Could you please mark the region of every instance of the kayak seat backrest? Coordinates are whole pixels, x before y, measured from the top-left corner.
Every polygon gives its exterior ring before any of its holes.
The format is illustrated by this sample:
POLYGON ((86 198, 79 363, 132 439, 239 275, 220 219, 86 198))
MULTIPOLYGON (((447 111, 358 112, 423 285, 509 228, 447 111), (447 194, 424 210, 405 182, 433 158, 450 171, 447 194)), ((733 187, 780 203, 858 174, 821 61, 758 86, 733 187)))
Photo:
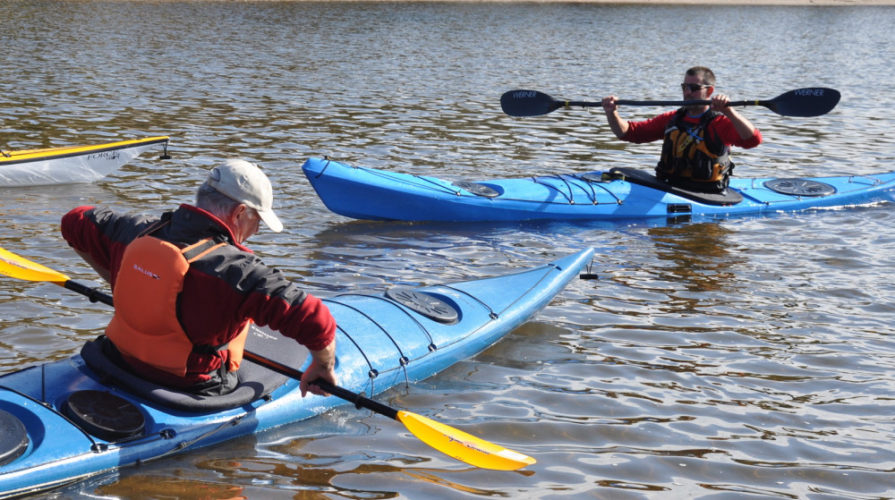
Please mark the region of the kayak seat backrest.
MULTIPOLYGON (((238 384, 234 390, 225 395, 199 395, 182 391, 145 380, 117 363, 107 356, 103 347, 103 342, 110 342, 102 335, 97 339, 86 343, 81 351, 81 356, 89 368, 94 371, 103 382, 118 386, 137 396, 167 408, 189 412, 202 413, 220 411, 242 406, 265 396, 285 383, 289 378, 254 363, 244 361, 238 372, 238 384)), ((294 340, 275 333, 269 334, 253 326, 250 331, 247 339, 246 350, 291 366, 299 367, 303 365, 308 353, 307 349, 294 340)))
POLYGON ((660 180, 650 173, 639 169, 623 167, 610 169, 610 174, 619 174, 623 175, 625 180, 631 183, 641 185, 670 193, 705 204, 725 206, 734 205, 742 201, 743 197, 740 193, 732 189, 727 189, 722 193, 713 193, 688 190, 677 186, 672 185, 660 180))

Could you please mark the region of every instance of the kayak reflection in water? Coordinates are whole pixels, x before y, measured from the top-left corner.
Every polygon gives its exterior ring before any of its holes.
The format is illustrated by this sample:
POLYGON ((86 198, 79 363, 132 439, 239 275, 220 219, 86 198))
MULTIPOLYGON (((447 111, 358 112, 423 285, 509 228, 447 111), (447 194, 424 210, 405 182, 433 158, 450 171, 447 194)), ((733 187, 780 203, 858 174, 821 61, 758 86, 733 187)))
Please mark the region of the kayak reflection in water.
POLYGON ((704 192, 725 192, 734 166, 729 157, 730 145, 748 149, 759 145, 762 140, 760 132, 755 126, 732 107, 728 106, 729 98, 723 94, 713 95, 716 75, 706 67, 695 66, 687 70, 681 85, 684 100, 701 102, 663 113, 647 120, 639 121, 627 121, 619 115, 616 95, 602 98, 602 104, 610 127, 618 139, 634 143, 644 143, 664 139, 661 156, 656 168, 656 175, 660 180, 688 190, 704 192))
POLYGON ((241 160, 229 160, 215 167, 196 193, 196 206, 185 204, 159 217, 118 213, 106 208, 80 206, 63 216, 61 227, 63 237, 112 287, 116 312, 105 331, 104 351, 132 371, 153 382, 204 395, 228 394, 238 384, 236 373, 242 361, 246 337, 252 322, 276 330, 309 348, 313 360, 301 379, 301 393, 327 394, 309 381, 321 378, 335 384, 335 320, 320 299, 300 289, 279 271, 263 264, 243 243, 258 231, 261 220, 276 233, 284 227, 272 209, 272 187, 266 175, 254 164, 241 160))

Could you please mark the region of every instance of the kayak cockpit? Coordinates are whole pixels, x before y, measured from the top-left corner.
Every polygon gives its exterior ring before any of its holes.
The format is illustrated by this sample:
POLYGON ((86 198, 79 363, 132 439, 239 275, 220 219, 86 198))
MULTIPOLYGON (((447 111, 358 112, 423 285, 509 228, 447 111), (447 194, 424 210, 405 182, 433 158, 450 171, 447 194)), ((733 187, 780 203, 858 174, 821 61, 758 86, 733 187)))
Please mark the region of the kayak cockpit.
MULTIPOLYGON (((223 395, 201 395, 182 391, 145 380, 115 362, 107 353, 102 344, 109 341, 101 337, 85 344, 81 351, 81 356, 86 364, 102 381, 121 387, 131 394, 166 408, 191 413, 218 412, 246 405, 266 396, 290 379, 262 366, 251 362, 244 362, 238 372, 238 385, 230 392, 223 395)), ((271 335, 253 326, 247 339, 246 349, 266 357, 277 359, 294 366, 302 366, 308 354, 307 349, 293 339, 278 335, 271 335)))
POLYGON ((649 187, 658 190, 671 193, 681 197, 709 205, 728 206, 737 204, 743 201, 743 196, 738 192, 732 189, 726 189, 722 192, 716 193, 693 191, 669 184, 660 180, 654 175, 642 170, 621 167, 623 168, 614 168, 610 170, 610 175, 622 175, 623 179, 631 183, 649 187))

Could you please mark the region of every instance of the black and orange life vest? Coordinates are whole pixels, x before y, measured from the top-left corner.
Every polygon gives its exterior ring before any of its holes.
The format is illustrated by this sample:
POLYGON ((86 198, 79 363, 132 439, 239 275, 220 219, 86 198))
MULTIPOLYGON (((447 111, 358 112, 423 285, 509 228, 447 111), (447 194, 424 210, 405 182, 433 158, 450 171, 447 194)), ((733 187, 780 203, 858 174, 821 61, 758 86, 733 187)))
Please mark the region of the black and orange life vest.
MULTIPOLYGON (((225 245, 208 238, 182 249, 171 243, 145 233, 129 244, 125 250, 115 283, 113 294, 115 309, 113 317, 106 329, 106 335, 124 356, 134 358, 159 370, 181 377, 186 375, 188 358, 191 352, 228 349, 229 353, 228 371, 237 371, 242 360, 245 341, 250 324, 248 320, 233 340, 223 346, 202 346, 193 344, 183 329, 177 316, 178 297, 183 287, 184 278, 192 262, 225 245)), ((161 226, 154 226, 146 233, 151 233, 161 226)))
POLYGON ((660 179, 673 184, 684 182, 690 187, 695 186, 704 190, 722 190, 727 187, 730 175, 734 166, 729 157, 729 147, 706 132, 707 126, 721 114, 707 109, 697 124, 687 123, 684 119, 688 110, 682 108, 675 113, 666 129, 661 157, 656 169, 656 176, 660 179))

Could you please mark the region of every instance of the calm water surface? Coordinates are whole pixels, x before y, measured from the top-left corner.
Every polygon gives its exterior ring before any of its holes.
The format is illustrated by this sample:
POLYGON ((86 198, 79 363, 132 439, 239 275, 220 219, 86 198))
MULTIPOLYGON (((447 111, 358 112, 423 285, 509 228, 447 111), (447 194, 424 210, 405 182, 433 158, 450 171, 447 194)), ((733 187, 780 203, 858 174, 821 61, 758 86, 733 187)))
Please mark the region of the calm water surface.
MULTIPOLYGON (((3 65, 0 86, 4 149, 80 144, 159 134, 171 135, 171 161, 146 154, 103 181, 90 185, 0 190, 0 244, 80 280, 100 284, 57 234, 60 215, 77 204, 102 204, 150 213, 188 201, 207 170, 223 157, 243 156, 264 164, 280 194, 275 202, 288 231, 254 238, 255 250, 321 296, 351 289, 381 290, 389 283, 422 284, 496 274, 594 245, 596 281, 574 281, 542 314, 490 349, 422 383, 386 393, 382 399, 535 456, 539 464, 515 474, 476 470, 435 453, 387 419, 346 407, 295 425, 98 478, 57 494, 65 498, 445 498, 468 497, 527 498, 895 498, 895 212, 887 205, 769 217, 683 223, 445 225, 354 222, 326 211, 299 170, 304 158, 325 155, 349 163, 464 180, 654 164, 659 146, 618 143, 597 110, 561 110, 543 118, 515 119, 502 115, 497 98, 511 88, 536 88, 557 97, 594 100, 611 93, 630 99, 678 99, 681 72, 698 63, 716 70, 719 89, 737 99, 768 99, 794 88, 825 85, 842 91, 842 103, 820 118, 785 118, 759 107, 743 110, 764 133, 765 145, 736 155, 739 176, 866 174, 893 169, 895 9, 888 7, 658 7, 555 4, 96 2, 1 2, 3 65)), ((52 285, 3 280, 0 290, 0 373, 68 356, 103 329, 110 311, 52 285)), ((658 109, 629 108, 627 117, 647 117, 658 109)))

